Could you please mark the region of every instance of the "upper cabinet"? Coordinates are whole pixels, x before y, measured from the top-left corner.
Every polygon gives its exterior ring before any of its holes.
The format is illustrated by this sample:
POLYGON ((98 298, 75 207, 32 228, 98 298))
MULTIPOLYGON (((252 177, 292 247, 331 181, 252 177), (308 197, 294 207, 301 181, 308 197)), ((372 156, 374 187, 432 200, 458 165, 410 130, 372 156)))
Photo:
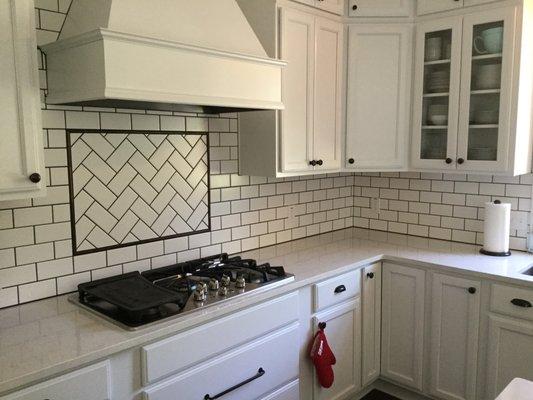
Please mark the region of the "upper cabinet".
POLYGON ((30 198, 44 195, 46 186, 44 176, 44 153, 42 141, 42 135, 36 40, 34 20, 34 4, 32 0, 2 0, 0 4, 0 70, 0 85, 2 89, 0 100, 0 125, 1 129, 0 142, 0 200, 30 198))
POLYGON ((345 0, 295 0, 295 1, 312 6, 321 10, 327 11, 335 14, 342 15, 344 12, 344 8, 345 0))
POLYGON ((520 7, 505 7, 459 16, 428 21, 418 24, 416 44, 415 80, 412 152, 412 166, 418 169, 457 170, 467 172, 487 172, 499 174, 516 175, 529 172, 531 168, 531 128, 532 90, 531 67, 533 59, 533 52, 521 38, 528 36, 531 23, 527 18, 532 18, 520 7))
POLYGON ((406 169, 409 137, 412 63, 412 24, 356 24, 349 26, 348 45, 348 79, 346 115, 347 119, 345 168, 355 170, 372 170, 377 171, 406 169))
POLYGON ((351 17, 407 17, 411 15, 414 3, 414 0, 349 0, 348 11, 348 15, 351 17))
POLYGON ((259 3, 256 7, 244 6, 243 10, 254 27, 255 15, 264 15, 269 12, 279 12, 279 21, 275 28, 278 34, 269 36, 265 34, 265 30, 255 26, 256 32, 263 43, 272 41, 279 35, 279 45, 276 52, 278 57, 289 62, 283 71, 282 80, 283 101, 285 108, 282 112, 267 111, 240 113, 240 173, 247 175, 272 176, 289 176, 340 171, 343 156, 341 151, 342 113, 343 25, 339 21, 323 17, 323 12, 308 12, 300 7, 273 7, 265 10, 259 3))
POLYGON ((422 15, 452 10, 459 9, 466 7, 474 6, 499 1, 497 0, 417 0, 417 14, 422 15))

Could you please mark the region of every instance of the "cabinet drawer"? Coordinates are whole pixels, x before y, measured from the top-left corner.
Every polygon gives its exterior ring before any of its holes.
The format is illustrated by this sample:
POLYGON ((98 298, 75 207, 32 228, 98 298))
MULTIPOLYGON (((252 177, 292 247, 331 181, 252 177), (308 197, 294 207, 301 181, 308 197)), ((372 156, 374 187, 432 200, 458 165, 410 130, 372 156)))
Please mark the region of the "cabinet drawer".
POLYGON ((222 318, 155 343, 142 347, 141 351, 143 384, 147 384, 169 375, 180 371, 195 364, 222 353, 230 349, 290 323, 298 319, 298 300, 297 293, 293 293, 268 302, 222 318))
POLYGON ((108 400, 111 398, 110 393, 110 367, 109 360, 101 363, 95 364, 56 378, 50 380, 1 398, 1 400, 41 400, 45 399, 56 400, 108 400))
POLYGON ((533 290, 524 289, 515 287, 496 284, 492 284, 491 301, 491 311, 526 319, 533 320, 533 299, 533 290))
POLYGON ((315 311, 320 310, 356 296, 360 293, 360 271, 353 271, 327 280, 314 285, 314 307, 315 311))
MULTIPOLYGON (((165 381, 144 391, 144 400, 204 399, 207 394, 213 397, 227 390, 248 380, 245 384, 223 395, 224 400, 256 399, 262 397, 288 382, 294 381, 298 377, 299 369, 299 345, 298 322, 291 325, 205 363, 178 376, 165 381), (265 371, 262 375, 258 371, 265 371)), ((189 351, 195 352, 195 347, 187 346, 189 351)), ((217 343, 221 343, 220 339, 215 336, 217 343)))

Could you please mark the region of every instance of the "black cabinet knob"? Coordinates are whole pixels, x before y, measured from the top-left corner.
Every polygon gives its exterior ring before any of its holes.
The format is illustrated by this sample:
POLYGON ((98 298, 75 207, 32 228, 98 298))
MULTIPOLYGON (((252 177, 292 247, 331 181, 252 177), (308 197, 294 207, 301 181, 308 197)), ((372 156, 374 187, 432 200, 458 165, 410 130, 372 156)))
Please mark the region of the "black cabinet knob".
POLYGON ((39 183, 41 180, 41 175, 38 173, 33 173, 29 176, 29 180, 34 183, 39 183))
POLYGON ((318 163, 314 160, 312 160, 308 163, 312 166, 314 166, 318 163))
POLYGON ((354 11, 358 9, 358 6, 354 4, 352 7, 352 11, 353 9, 354 11))
POLYGON ((319 159, 316 163, 318 164, 316 165, 322 166, 323 164, 323 160, 319 159))
POLYGON ((458 158, 457 161, 458 164, 462 164, 466 161, 462 158, 458 158))
POLYGON ((366 275, 369 279, 373 279, 374 277, 374 273, 372 272, 367 273, 366 275))
POLYGON ((454 161, 450 158, 446 158, 445 160, 446 164, 450 164, 454 161))
POLYGON ((348 161, 349 164, 354 164, 355 162, 354 158, 349 158, 348 161))
POLYGON ((470 294, 475 294, 477 290, 475 287, 470 287, 469 286, 468 291, 470 294))

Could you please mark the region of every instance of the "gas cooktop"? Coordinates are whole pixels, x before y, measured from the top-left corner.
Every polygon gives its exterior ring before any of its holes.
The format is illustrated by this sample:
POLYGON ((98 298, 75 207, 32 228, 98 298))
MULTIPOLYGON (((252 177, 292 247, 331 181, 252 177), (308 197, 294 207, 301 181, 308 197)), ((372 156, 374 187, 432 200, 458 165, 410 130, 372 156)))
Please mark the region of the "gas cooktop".
POLYGON ((126 329, 133 330, 224 301, 249 292, 275 287, 294 280, 294 276, 285 272, 283 267, 273 266, 267 263, 258 265, 255 260, 230 257, 224 253, 219 255, 181 263, 146 271, 141 273, 137 271, 81 284, 78 287, 78 294, 71 296, 69 300, 105 318, 126 329))

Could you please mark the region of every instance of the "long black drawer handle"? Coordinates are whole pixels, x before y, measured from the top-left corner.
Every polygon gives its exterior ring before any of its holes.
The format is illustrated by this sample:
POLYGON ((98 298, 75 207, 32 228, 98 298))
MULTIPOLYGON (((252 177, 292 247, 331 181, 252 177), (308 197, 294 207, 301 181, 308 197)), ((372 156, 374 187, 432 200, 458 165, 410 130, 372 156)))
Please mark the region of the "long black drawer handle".
POLYGON ((340 285, 336 287, 334 291, 335 294, 339 294, 345 291, 346 291, 346 289, 345 285, 340 285))
POLYGON ((532 306, 531 302, 527 301, 527 300, 515 298, 516 299, 512 299, 511 302, 513 305, 525 308, 531 308, 532 306))
POLYGON ((218 399, 235 390, 259 378, 263 376, 266 372, 263 368, 259 368, 257 373, 252 377, 245 380, 240 383, 233 386, 219 393, 213 397, 212 397, 208 394, 204 395, 204 400, 213 400, 218 399))

